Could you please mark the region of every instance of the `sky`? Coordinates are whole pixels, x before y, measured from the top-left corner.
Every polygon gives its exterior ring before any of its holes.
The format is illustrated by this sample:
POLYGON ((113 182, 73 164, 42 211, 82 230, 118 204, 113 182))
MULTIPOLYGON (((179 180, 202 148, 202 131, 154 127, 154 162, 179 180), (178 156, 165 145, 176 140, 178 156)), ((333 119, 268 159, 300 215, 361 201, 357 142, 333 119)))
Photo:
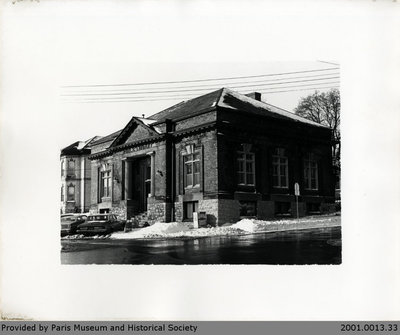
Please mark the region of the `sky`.
POLYGON ((74 124, 75 134, 80 134, 80 138, 75 138, 65 135, 66 145, 78 140, 82 140, 98 135, 106 135, 124 127, 132 116, 149 116, 184 100, 207 93, 222 87, 232 87, 240 92, 258 91, 262 92, 262 100, 290 111, 294 109, 301 98, 314 92, 316 87, 321 91, 325 91, 332 87, 338 87, 339 79, 327 79, 321 82, 329 84, 323 85, 319 84, 323 78, 339 78, 339 66, 315 61, 303 62, 262 62, 237 63, 233 62, 217 63, 133 63, 122 63, 93 64, 89 67, 81 64, 68 64, 68 74, 62 80, 59 97, 62 110, 62 115, 66 124, 74 124), (183 83, 174 83, 159 85, 124 86, 104 87, 65 87, 69 86, 92 85, 114 85, 149 82, 181 81, 239 77, 282 73, 286 75, 266 77, 205 82, 183 83), (149 95, 148 101, 130 101, 125 92, 129 90, 146 92, 157 90, 175 90, 175 93, 149 95), (73 94, 110 94, 122 94, 123 99, 118 99, 118 95, 89 96, 90 100, 84 96, 69 96, 73 94), (181 96, 170 100, 151 101, 154 96, 168 97, 181 96), (78 114, 89 120, 78 125, 74 120, 78 114), (285 74, 291 72, 320 70, 337 69, 328 71, 285 74), (315 80, 308 87, 296 85, 307 85, 309 82, 297 82, 303 80, 315 80), (204 91, 182 91, 192 87, 199 88, 204 91), (241 84, 245 85, 256 85, 251 87, 236 88, 235 85, 241 84), (256 83, 263 80, 262 84, 273 85, 274 89, 256 83), (102 75, 98 73, 100 69, 104 70, 102 75), (204 88, 198 85, 209 85, 204 88), (84 67, 85 73, 81 73, 84 67), (267 93, 276 91, 279 93, 267 93), (267 81, 275 80, 273 83, 267 81))

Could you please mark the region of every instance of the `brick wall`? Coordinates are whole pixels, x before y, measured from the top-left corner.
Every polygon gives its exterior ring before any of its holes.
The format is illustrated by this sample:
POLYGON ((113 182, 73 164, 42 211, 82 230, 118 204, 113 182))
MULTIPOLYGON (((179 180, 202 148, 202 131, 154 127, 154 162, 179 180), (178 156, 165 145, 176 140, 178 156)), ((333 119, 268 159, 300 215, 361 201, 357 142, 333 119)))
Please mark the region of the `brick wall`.
POLYGON ((175 221, 177 222, 181 222, 183 219, 183 203, 181 202, 175 202, 174 205, 174 211, 175 221))

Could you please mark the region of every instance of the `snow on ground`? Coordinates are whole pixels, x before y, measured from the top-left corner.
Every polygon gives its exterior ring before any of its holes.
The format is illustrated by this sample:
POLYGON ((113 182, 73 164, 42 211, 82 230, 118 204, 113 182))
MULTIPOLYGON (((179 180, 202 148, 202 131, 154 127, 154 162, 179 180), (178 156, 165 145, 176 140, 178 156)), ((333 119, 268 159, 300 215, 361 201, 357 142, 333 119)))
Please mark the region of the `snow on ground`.
POLYGON ((112 239, 133 239, 156 238, 176 238, 181 237, 192 238, 212 236, 231 235, 240 235, 252 233, 270 232, 279 231, 316 228, 340 226, 340 216, 336 215, 327 215, 323 216, 308 217, 297 220, 293 219, 270 221, 266 221, 251 219, 243 219, 233 224, 226 224, 220 227, 205 228, 193 229, 193 224, 178 222, 164 223, 158 222, 151 226, 140 229, 136 229, 130 232, 118 232, 114 233, 109 237, 112 239))

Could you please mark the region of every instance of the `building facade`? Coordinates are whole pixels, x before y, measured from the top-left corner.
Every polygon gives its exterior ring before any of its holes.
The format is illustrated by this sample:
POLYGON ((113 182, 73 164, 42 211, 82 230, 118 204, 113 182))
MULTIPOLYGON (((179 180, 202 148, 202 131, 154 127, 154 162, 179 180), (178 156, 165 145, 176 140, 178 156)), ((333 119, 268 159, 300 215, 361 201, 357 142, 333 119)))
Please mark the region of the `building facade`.
POLYGON ((91 180, 91 163, 88 158, 90 154, 90 144, 97 138, 93 138, 86 141, 78 141, 68 146, 61 150, 60 160, 61 166, 61 214, 70 213, 81 213, 88 212, 91 204, 90 194, 91 180))
POLYGON ((248 96, 224 88, 214 92, 180 103, 147 118, 133 117, 123 130, 91 142, 91 164, 90 211, 95 212, 110 212, 127 219, 137 216, 145 217, 150 222, 191 221, 195 212, 206 212, 208 225, 216 225, 236 221, 243 217, 253 217, 267 219, 279 216, 296 216, 296 205, 294 192, 295 182, 300 185, 299 212, 300 216, 328 211, 334 206, 334 179, 332 165, 331 140, 331 129, 261 101, 259 92, 248 96))

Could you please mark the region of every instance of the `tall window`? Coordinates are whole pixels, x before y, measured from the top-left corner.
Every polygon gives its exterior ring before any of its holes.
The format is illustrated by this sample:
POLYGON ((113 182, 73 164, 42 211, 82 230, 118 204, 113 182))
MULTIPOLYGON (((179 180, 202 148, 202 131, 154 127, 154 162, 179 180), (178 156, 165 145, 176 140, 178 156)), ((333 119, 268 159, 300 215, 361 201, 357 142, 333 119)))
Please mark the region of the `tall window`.
POLYGON ((273 186, 279 188, 287 188, 288 186, 288 159, 286 156, 285 149, 281 148, 276 148, 272 157, 273 173, 273 186))
POLYGON ((237 169, 238 185, 248 185, 253 186, 255 183, 255 156, 253 152, 251 152, 251 144, 242 144, 241 150, 237 152, 237 169))
POLYGON ((67 201, 74 201, 75 199, 75 186, 71 184, 71 185, 68 186, 67 199, 67 201))
POLYGON ((61 176, 64 176, 65 170, 65 163, 64 158, 61 162, 61 176))
POLYGON ((63 203, 64 199, 64 185, 62 185, 61 188, 61 200, 63 203))
POLYGON ((184 158, 184 173, 185 187, 195 187, 200 185, 200 156, 199 152, 194 152, 194 146, 188 146, 187 152, 189 152, 189 154, 185 155, 184 158))
POLYGON ((72 171, 72 173, 75 168, 75 161, 73 159, 69 159, 71 160, 68 160, 68 170, 72 171))
POLYGON ((304 159, 304 183, 305 189, 310 190, 318 190, 318 164, 313 154, 308 154, 304 159))
POLYGON ((109 170, 107 171, 105 171, 101 172, 101 196, 104 197, 110 197, 111 195, 111 171, 109 170))

